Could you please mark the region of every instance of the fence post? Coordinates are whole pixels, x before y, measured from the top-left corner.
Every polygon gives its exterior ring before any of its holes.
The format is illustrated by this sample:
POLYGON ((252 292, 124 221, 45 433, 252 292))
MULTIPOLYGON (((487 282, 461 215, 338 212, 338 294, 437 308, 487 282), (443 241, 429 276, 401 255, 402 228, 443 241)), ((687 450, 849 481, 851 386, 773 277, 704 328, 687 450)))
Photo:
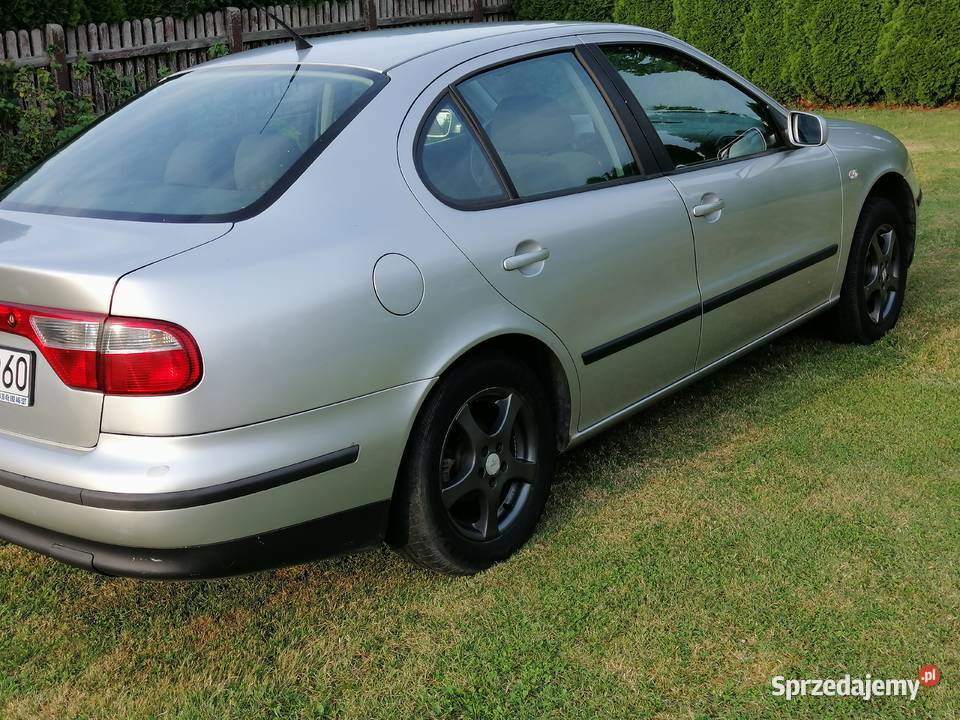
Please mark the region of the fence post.
POLYGON ((483 21, 484 17, 483 8, 483 0, 473 0, 473 21, 478 23, 483 21))
POLYGON ((243 51, 243 36, 241 10, 236 7, 228 7, 225 9, 224 22, 228 49, 231 54, 238 53, 243 51))
POLYGON ((51 54, 51 62, 56 64, 54 75, 58 90, 70 90, 70 70, 66 63, 66 57, 65 36, 63 26, 56 24, 47 24, 45 30, 45 38, 47 50, 51 54))
POLYGON ((377 8, 377 4, 376 0, 366 0, 364 13, 365 17, 365 30, 373 30, 378 27, 377 8))

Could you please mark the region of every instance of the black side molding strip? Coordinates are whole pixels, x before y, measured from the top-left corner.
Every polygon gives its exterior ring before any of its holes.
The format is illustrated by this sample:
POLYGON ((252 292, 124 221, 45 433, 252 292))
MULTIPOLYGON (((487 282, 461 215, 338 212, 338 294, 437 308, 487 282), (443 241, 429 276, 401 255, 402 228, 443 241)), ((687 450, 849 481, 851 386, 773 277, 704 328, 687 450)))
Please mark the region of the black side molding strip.
POLYGON ((721 307, 800 271, 812 266, 837 254, 839 247, 835 244, 757 278, 705 301, 702 306, 704 314, 721 307))
POLYGON ((159 549, 118 546, 70 536, 0 515, 0 538, 82 569, 112 576, 121 576, 155 580, 219 578, 300 563, 377 546, 385 537, 389 512, 389 500, 359 507, 296 525, 247 537, 201 546, 159 549))
POLYGON ((637 330, 602 344, 582 353, 582 360, 585 366, 646 340, 706 313, 710 312, 833 256, 837 254, 839 247, 835 244, 828 247, 742 285, 727 291, 698 305, 692 306, 637 330))
POLYGON ((0 486, 52 499, 95 508, 131 511, 152 511, 173 510, 206 505, 238 498, 271 489, 354 463, 359 457, 359 445, 352 446, 292 465, 229 482, 190 490, 158 493, 120 493, 77 488, 0 470, 0 486))
POLYGON ((675 327, 683 323, 696 318, 701 314, 701 307, 699 303, 649 325, 598 346, 583 353, 582 358, 584 365, 593 363, 675 327))

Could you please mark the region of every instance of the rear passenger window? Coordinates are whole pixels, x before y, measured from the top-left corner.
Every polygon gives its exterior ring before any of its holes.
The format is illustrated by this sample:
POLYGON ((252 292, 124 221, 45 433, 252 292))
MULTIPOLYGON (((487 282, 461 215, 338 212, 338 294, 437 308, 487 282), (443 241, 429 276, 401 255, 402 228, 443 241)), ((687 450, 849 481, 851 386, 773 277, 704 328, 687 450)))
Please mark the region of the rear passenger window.
POLYGON ((439 197, 454 204, 482 204, 506 199, 506 194, 481 145, 449 96, 445 96, 435 105, 423 126, 419 142, 419 158, 423 179, 439 197))
POLYGON ((488 136, 520 196, 526 197, 579 188, 636 175, 640 172, 620 129, 594 82, 573 54, 565 52, 521 61, 484 72, 461 83, 458 89, 488 136))

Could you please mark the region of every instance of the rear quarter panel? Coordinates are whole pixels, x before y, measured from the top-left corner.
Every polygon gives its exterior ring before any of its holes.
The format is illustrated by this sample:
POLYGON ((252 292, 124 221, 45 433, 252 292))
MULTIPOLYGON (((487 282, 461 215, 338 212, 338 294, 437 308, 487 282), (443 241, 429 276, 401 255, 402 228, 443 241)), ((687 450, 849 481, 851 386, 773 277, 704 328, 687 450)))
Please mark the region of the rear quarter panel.
POLYGON ((104 432, 150 435, 185 435, 236 427, 305 411, 438 375, 468 348, 495 334, 515 332, 540 338, 561 358, 574 392, 576 375, 567 352, 549 331, 502 299, 418 205, 400 175, 396 152, 397 128, 418 89, 416 83, 391 82, 275 204, 254 218, 237 224, 227 237, 126 276, 116 285, 112 313, 160 318, 184 325, 195 336, 203 354, 205 376, 195 389, 183 395, 154 398, 105 397, 102 428, 104 432), (423 301, 414 313, 401 317, 385 311, 375 295, 372 274, 375 262, 386 253, 401 253, 414 261, 424 277, 423 301))

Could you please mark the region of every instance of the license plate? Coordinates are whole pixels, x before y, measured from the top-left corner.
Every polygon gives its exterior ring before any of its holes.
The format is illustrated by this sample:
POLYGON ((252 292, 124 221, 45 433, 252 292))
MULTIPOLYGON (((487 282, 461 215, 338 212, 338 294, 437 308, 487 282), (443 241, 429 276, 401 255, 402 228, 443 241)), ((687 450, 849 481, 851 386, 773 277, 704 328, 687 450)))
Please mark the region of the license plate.
POLYGON ((12 404, 27 408, 33 404, 33 388, 35 356, 33 352, 26 352, 0 346, 0 402, 12 404))

